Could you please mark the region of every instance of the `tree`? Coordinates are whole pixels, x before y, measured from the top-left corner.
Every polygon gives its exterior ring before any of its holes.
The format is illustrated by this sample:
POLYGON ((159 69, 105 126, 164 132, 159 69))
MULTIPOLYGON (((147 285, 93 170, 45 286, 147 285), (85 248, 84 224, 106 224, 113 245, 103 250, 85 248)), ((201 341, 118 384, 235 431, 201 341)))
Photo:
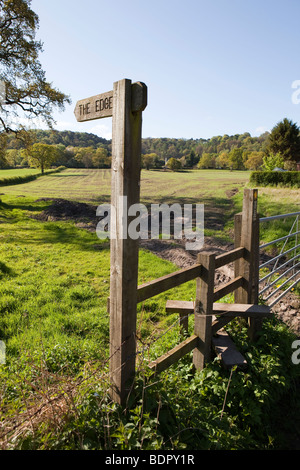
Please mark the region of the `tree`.
POLYGON ((228 155, 228 151, 222 151, 218 156, 216 159, 216 167, 221 168, 228 168, 230 165, 229 157, 228 155))
POLYGON ((76 149, 75 159, 80 165, 81 166, 87 168, 92 168, 93 166, 93 158, 95 151, 96 150, 92 147, 83 147, 76 149))
POLYGON ((275 125, 268 137, 266 151, 268 155, 275 154, 279 154, 283 157, 284 161, 300 161, 300 136, 299 134, 300 130, 298 126, 290 120, 286 118, 280 122, 275 125))
POLYGON ((177 159, 172 157, 172 158, 169 159, 167 163, 167 167, 171 169, 172 171, 176 171, 182 168, 182 164, 181 164, 180 160, 177 159))
POLYGON ((5 157, 7 162, 10 167, 16 167, 19 165, 21 165, 23 158, 21 154, 21 151, 17 149, 10 149, 6 151, 5 157))
POLYGON ((216 167, 216 154, 212 153, 203 153, 197 166, 197 168, 201 169, 214 168, 216 167))
POLYGON ((7 139, 7 135, 0 134, 0 168, 6 168, 8 165, 6 158, 7 139))
POLYGON ((262 152, 253 151, 248 154, 248 157, 245 162, 244 160, 244 165, 247 169, 252 170, 257 170, 261 167, 263 163, 264 153, 262 152))
POLYGON ((54 88, 46 81, 45 74, 39 61, 39 54, 42 50, 42 43, 35 39, 36 32, 39 22, 38 16, 30 9, 31 0, 0 0, 0 81, 5 87, 5 101, 0 101, 0 133, 16 132, 21 138, 26 134, 25 126, 21 124, 23 119, 41 118, 49 127, 53 126, 54 121, 51 115, 54 107, 64 109, 65 103, 70 103, 70 99, 66 95, 54 88))
POLYGON ((45 169, 49 168, 55 161, 59 157, 59 153, 58 149, 54 146, 46 144, 36 143, 32 145, 32 146, 22 152, 25 152, 28 158, 30 165, 36 167, 40 168, 42 175, 45 169))
POLYGON ((199 159, 199 157, 197 157, 194 150, 192 149, 189 155, 189 156, 186 157, 186 166, 191 168, 198 163, 199 159))
POLYGON ((144 167, 148 170, 149 170, 155 166, 155 157, 158 156, 154 153, 149 153, 151 154, 146 154, 142 155, 142 162, 144 167))
POLYGON ((272 154, 267 155, 264 157, 263 158, 263 169, 267 171, 271 171, 275 169, 275 168, 279 168, 283 169, 284 165, 284 159, 280 153, 275 154, 271 153, 272 154))
POLYGON ((243 149, 241 148, 233 148, 229 153, 229 157, 230 167, 235 170, 240 170, 244 169, 243 160, 243 149))
POLYGON ((111 163, 111 159, 109 157, 108 159, 108 154, 106 149, 98 147, 100 148, 96 149, 92 157, 92 161, 94 168, 109 168, 111 163))

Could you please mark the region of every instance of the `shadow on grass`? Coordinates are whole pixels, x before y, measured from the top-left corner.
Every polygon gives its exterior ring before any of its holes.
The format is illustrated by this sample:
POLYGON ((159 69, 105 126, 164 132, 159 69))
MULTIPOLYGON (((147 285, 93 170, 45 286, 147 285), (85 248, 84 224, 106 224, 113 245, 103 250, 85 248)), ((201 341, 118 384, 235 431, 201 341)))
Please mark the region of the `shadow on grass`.
POLYGON ((5 240, 5 243, 24 245, 60 244, 71 245, 78 248, 83 251, 109 251, 110 247, 110 243, 108 239, 101 240, 97 237, 96 233, 92 234, 85 230, 78 228, 67 222, 36 222, 41 225, 39 229, 36 224, 29 228, 28 223, 24 229, 19 224, 16 228, 17 238, 13 234, 5 240))
POLYGON ((4 275, 8 275, 12 277, 15 277, 16 275, 16 273, 6 264, 0 261, 0 280, 3 276, 4 275))
MULTIPOLYGON (((19 204, 15 203, 6 203, 2 202, 0 207, 4 209, 5 210, 10 211, 15 209, 25 211, 35 212, 39 212, 43 210, 49 206, 52 202, 51 200, 47 201, 41 201, 38 205, 38 203, 33 204, 32 202, 29 203, 25 200, 22 205, 22 200, 20 197, 20 202, 19 204)), ((1 217, 3 217, 8 218, 8 217, 2 214, 1 213, 1 217)), ((26 196, 23 197, 26 198, 26 196)))

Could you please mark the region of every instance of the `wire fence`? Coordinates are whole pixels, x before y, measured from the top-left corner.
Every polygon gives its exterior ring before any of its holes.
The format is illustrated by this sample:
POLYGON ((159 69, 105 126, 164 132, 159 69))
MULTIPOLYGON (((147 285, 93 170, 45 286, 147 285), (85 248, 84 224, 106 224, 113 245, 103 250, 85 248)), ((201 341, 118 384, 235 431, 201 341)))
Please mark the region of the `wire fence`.
MULTIPOLYGON (((103 360, 88 361, 80 378, 75 379, 64 374, 64 370, 54 373, 50 372, 45 361, 41 361, 38 366, 32 358, 32 366, 36 371, 35 383, 29 381, 20 376, 20 389, 24 406, 23 410, 18 409, 0 422, 0 449, 6 450, 12 447, 18 440, 30 435, 34 436, 41 423, 46 423, 57 431, 62 428, 68 416, 77 415, 80 404, 91 391, 100 390, 98 407, 100 411, 102 403, 106 403, 102 416, 103 426, 107 431, 107 441, 110 440, 109 431, 110 414, 114 413, 113 401, 110 397, 111 383, 111 376, 132 359, 132 355, 127 357, 121 366, 112 371, 109 367, 112 357, 120 352, 126 342, 131 341, 129 336, 109 357, 103 360), (28 394, 28 387, 36 393, 28 394)), ((183 333, 180 329, 180 317, 164 330, 154 330, 151 336, 145 339, 141 338, 139 334, 135 334, 136 350, 135 354, 136 366, 136 377, 142 378, 144 383, 142 392, 143 396, 144 389, 152 385, 154 380, 148 381, 155 374, 147 367, 151 360, 155 359, 155 354, 151 349, 168 334, 176 329, 181 337, 183 333)), ((134 380, 127 398, 127 403, 121 413, 125 413, 134 391, 135 382, 134 380)), ((0 415, 6 405, 1 399, 1 389, 0 391, 0 415)), ((163 380, 160 374, 155 377, 155 383, 163 380)), ((106 449, 111 449, 108 441, 106 449)), ((186 320, 192 315, 186 315, 186 320)), ((175 334, 173 340, 177 341, 175 334)))
POLYGON ((300 262, 297 261, 300 255, 300 248, 299 237, 300 233, 299 226, 299 222, 300 212, 286 214, 260 218, 260 223, 262 224, 278 220, 282 220, 286 221, 291 219, 292 223, 288 234, 268 242, 259 246, 261 259, 265 254, 265 249, 275 245, 276 249, 279 253, 263 262, 259 267, 260 273, 263 273, 259 280, 260 287, 259 294, 264 301, 268 301, 271 308, 287 295, 287 293, 295 289, 300 280, 300 269, 299 271, 300 262), (293 246, 287 249, 287 245, 294 239, 293 246), (277 297, 270 301, 274 296, 277 297), (264 272, 268 270, 267 274, 264 272))

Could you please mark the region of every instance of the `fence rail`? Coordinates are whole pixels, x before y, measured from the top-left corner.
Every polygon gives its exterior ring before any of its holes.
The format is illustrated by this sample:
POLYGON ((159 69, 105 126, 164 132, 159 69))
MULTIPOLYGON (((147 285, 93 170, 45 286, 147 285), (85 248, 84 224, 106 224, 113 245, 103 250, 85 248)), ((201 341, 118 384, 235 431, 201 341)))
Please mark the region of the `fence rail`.
POLYGON ((262 263, 259 267, 260 270, 274 263, 269 272, 259 279, 259 285, 263 284, 263 286, 259 292, 259 295, 262 296, 264 301, 268 301, 272 297, 278 293, 281 292, 269 305, 271 308, 275 305, 289 292, 296 287, 300 280, 300 272, 299 270, 300 262, 295 262, 300 255, 297 251, 299 250, 300 246, 298 242, 298 235, 300 234, 299 225, 299 220, 300 212, 293 212, 295 213, 282 214, 268 217, 260 218, 260 223, 263 223, 281 219, 295 218, 289 232, 286 236, 281 237, 260 245, 260 251, 271 245, 277 245, 284 241, 284 243, 280 250, 279 254, 262 263), (295 243, 293 247, 286 250, 285 249, 287 242, 295 236, 295 243), (281 264, 279 262, 282 258, 294 252, 294 256, 288 259, 281 264), (294 263, 284 271, 282 270, 292 263, 294 263), (283 280, 283 284, 277 285, 280 280, 283 280), (291 285, 289 282, 298 277, 291 285), (286 276, 292 272, 293 272, 287 279, 286 276), (286 289, 282 290, 286 285, 286 289), (275 286, 276 284, 276 288, 272 289, 275 286))
POLYGON ((204 354, 204 350, 210 342, 211 336, 215 334, 235 317, 240 316, 246 318, 250 317, 255 318, 269 315, 269 307, 244 304, 224 304, 216 302, 228 294, 247 284, 244 277, 240 275, 218 288, 214 288, 215 269, 244 258, 246 254, 244 247, 238 247, 227 253, 218 256, 202 254, 198 256, 198 263, 191 267, 166 276, 141 286, 138 289, 138 300, 148 298, 194 278, 199 278, 196 295, 196 302, 188 301, 168 300, 166 306, 166 312, 179 314, 180 324, 183 332, 188 333, 188 318, 190 314, 195 314, 195 323, 194 334, 189 337, 154 361, 149 364, 150 369, 155 373, 160 373, 191 351, 200 351, 201 362, 206 362, 209 356, 204 354), (199 302, 201 299, 201 307, 199 302))
POLYGON ((162 277, 144 284, 138 287, 137 292, 137 303, 139 303, 161 293, 171 289, 196 278, 200 276, 201 272, 201 264, 196 264, 191 267, 185 268, 181 270, 162 277))

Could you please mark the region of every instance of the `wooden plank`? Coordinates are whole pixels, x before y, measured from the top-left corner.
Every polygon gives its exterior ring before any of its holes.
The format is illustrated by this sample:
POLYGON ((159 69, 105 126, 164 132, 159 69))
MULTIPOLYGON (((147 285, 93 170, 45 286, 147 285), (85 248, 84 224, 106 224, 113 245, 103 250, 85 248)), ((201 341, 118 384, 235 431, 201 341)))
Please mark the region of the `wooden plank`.
POLYGON ((271 311, 270 307, 265 305, 243 304, 239 304, 217 303, 213 303, 213 312, 216 314, 220 313, 225 312, 227 315, 231 313, 234 315, 252 316, 253 318, 263 316, 271 316, 271 311))
MULTIPOLYGON (((78 122, 82 122, 105 118, 113 116, 114 90, 77 101, 74 111, 75 116, 78 122)), ((147 105, 147 88, 145 84, 141 82, 132 83, 131 90, 131 112, 134 113, 143 111, 147 105)))
POLYGON ((224 330, 219 332, 217 336, 212 338, 213 347, 216 353, 220 358, 224 367, 227 369, 231 369, 233 366, 237 366, 238 368, 243 370, 247 369, 248 365, 247 361, 241 353, 237 349, 234 343, 227 333, 224 330))
MULTIPOLYGON (((216 314, 226 313, 229 314, 231 312, 236 316, 240 314, 246 316, 250 315, 257 316, 261 315, 266 316, 271 316, 271 311, 270 307, 265 305, 243 304, 216 303, 215 303, 213 303, 213 313, 216 314)), ((195 305, 193 301, 188 301, 168 300, 166 304, 166 311, 170 313, 182 313, 190 314, 194 313, 195 305)))
POLYGON ((177 346, 153 362, 149 363, 149 368, 157 373, 159 373, 166 369, 195 348, 198 344, 199 339, 197 335, 192 335, 191 337, 182 342, 177 346))
POLYGON ((111 232, 116 235, 111 238, 110 302, 110 369, 111 397, 116 403, 124 404, 135 373, 136 339, 135 340, 136 322, 138 263, 138 256, 139 242, 129 237, 124 237, 124 229, 128 227, 130 221, 128 215, 127 207, 139 202, 140 194, 140 170, 142 113, 132 113, 132 86, 130 80, 125 79, 115 83, 113 92, 112 147, 112 162, 111 203, 115 208, 114 215, 111 219, 111 232))
POLYGON ((215 269, 215 254, 200 253, 198 256, 198 263, 202 265, 201 274, 197 279, 196 298, 194 328, 194 332, 200 339, 198 347, 194 349, 193 358, 193 363, 196 369, 203 369, 208 361, 210 360, 211 352, 211 331, 212 317, 215 269))
POLYGON ((214 291, 213 299, 215 302, 219 300, 225 296, 226 295, 232 292, 243 285, 243 278, 242 276, 238 276, 238 277, 232 280, 225 284, 226 285, 221 286, 214 291))
POLYGON ((166 312, 171 313, 177 313, 190 314, 194 313, 195 306, 195 302, 191 301, 168 300, 167 300, 166 305, 166 312))
POLYGON ((83 122, 103 118, 112 117, 113 113, 113 90, 105 93, 100 94, 81 100, 79 100, 76 104, 74 112, 76 118, 78 122, 83 122))
POLYGON ((217 317, 212 324, 212 335, 213 335, 227 324, 234 318, 238 317, 259 319, 271 317, 272 315, 269 307, 267 306, 256 305, 240 304, 227 304, 215 303, 214 306, 214 312, 217 317))
POLYGON ((242 247, 238 247, 233 250, 227 253, 216 256, 216 263, 215 265, 216 269, 227 264, 235 261, 243 257, 244 255, 244 248, 242 247))
MULTIPOLYGON (((234 244, 235 248, 241 247, 241 237, 242 217, 242 213, 237 213, 239 214, 235 214, 234 221, 234 244)), ((239 262, 240 258, 234 262, 234 276, 237 277, 242 274, 241 269, 242 265, 240 261, 239 262)), ((235 302, 240 303, 242 288, 238 289, 234 291, 234 296, 235 302)))
POLYGON ((139 286, 137 292, 137 302, 141 302, 145 300, 184 283, 194 279, 200 275, 201 271, 201 264, 195 264, 195 265, 170 274, 149 282, 139 286))

